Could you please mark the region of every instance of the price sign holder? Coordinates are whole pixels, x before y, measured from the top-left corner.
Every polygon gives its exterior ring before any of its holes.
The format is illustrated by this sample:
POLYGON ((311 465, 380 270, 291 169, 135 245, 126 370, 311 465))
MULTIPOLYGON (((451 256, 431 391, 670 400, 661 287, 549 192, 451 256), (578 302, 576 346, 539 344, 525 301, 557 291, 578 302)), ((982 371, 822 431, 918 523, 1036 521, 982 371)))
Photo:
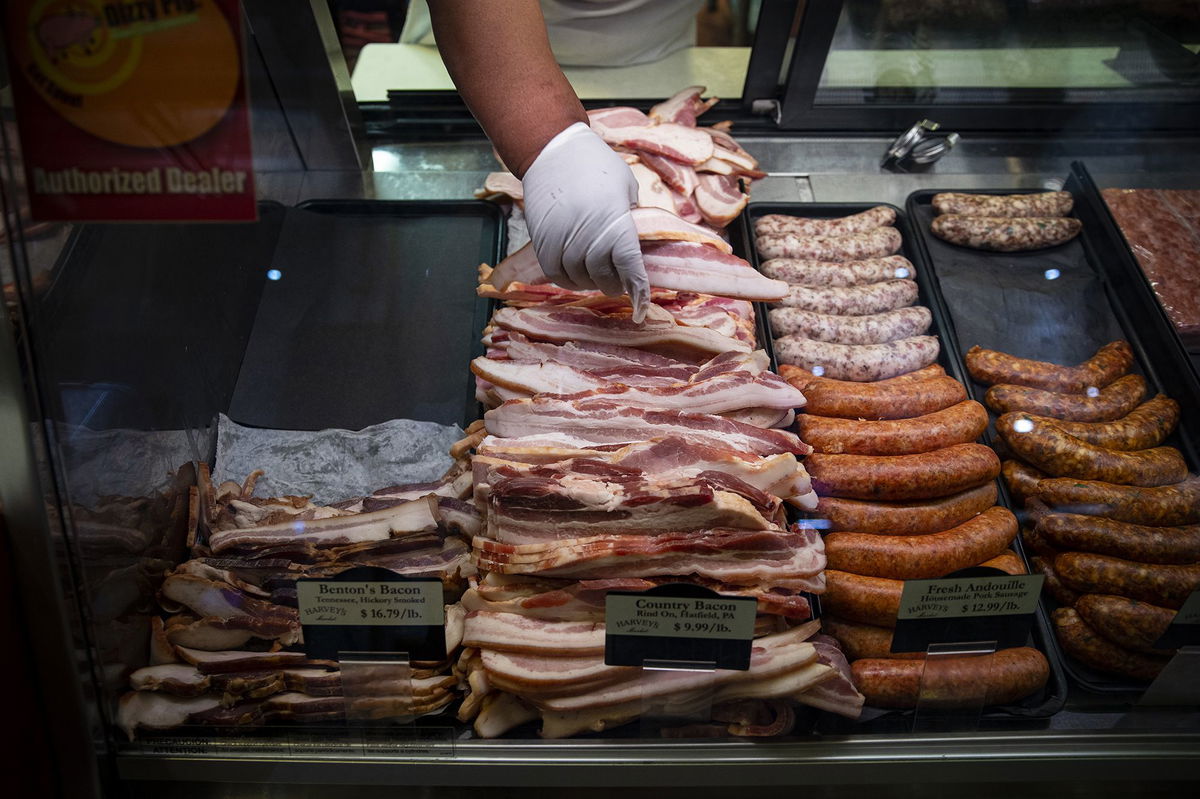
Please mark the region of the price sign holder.
POLYGON ((381 567, 364 566, 350 569, 328 578, 302 578, 296 581, 306 654, 312 659, 334 659, 344 652, 385 654, 392 656, 401 653, 415 661, 441 662, 446 659, 442 586, 439 580, 412 580, 381 567))
POLYGON ((647 663, 711 664, 714 669, 745 670, 749 668, 757 605, 753 598, 727 597, 700 586, 685 584, 667 584, 641 592, 610 592, 606 598, 605 664, 612 666, 642 666, 647 663))
POLYGON ((663 738, 663 728, 674 728, 677 737, 696 737, 687 733, 687 727, 708 725, 712 720, 712 709, 718 674, 715 661, 676 661, 647 659, 642 664, 643 673, 639 677, 641 684, 641 709, 638 715, 641 737, 663 738))
POLYGON ((1200 680, 1196 679, 1200 671, 1200 646, 1185 646, 1180 648, 1146 690, 1137 703, 1138 708, 1157 708, 1170 707, 1193 710, 1200 707, 1200 680))
POLYGON ((912 725, 912 732, 963 732, 976 730, 987 699, 987 681, 964 678, 972 669, 963 669, 972 660, 992 657, 997 647, 995 641, 929 644, 926 652, 912 725))
POLYGON ((1028 641, 1044 577, 1040 575, 1012 575, 988 567, 970 567, 940 579, 905 581, 891 651, 895 653, 922 652, 934 644, 961 644, 965 642, 993 642, 996 649, 1024 646, 1028 641))

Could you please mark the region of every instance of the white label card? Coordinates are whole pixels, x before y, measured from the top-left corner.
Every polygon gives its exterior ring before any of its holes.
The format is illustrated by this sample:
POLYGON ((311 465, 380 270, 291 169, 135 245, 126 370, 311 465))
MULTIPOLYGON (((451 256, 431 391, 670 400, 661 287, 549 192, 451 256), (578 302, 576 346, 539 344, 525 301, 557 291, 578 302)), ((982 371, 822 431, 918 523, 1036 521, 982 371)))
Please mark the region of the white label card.
POLYGON ((1031 614, 1035 612, 1044 577, 1040 575, 1013 575, 904 581, 898 619, 951 618, 1031 614))
POLYGON ((329 626, 437 626, 444 624, 444 609, 441 583, 436 581, 360 582, 347 582, 312 580, 298 580, 297 585, 300 621, 304 625, 329 626))
POLYGON ((645 636, 676 638, 699 638, 745 640, 753 639, 758 602, 751 598, 704 598, 609 594, 606 599, 606 632, 610 635, 645 636))

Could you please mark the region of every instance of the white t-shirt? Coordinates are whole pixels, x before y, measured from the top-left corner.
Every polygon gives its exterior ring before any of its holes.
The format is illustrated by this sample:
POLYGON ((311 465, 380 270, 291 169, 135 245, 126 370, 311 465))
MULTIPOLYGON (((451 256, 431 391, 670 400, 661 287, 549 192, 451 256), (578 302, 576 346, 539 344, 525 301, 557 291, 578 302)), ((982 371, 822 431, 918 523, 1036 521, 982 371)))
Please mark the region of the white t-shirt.
MULTIPOLYGON (((696 44, 696 16, 704 0, 540 0, 552 50, 559 64, 566 66, 621 66, 657 61, 676 51, 696 44)), ((399 42, 430 45, 435 44, 426 0, 412 0, 399 42)))

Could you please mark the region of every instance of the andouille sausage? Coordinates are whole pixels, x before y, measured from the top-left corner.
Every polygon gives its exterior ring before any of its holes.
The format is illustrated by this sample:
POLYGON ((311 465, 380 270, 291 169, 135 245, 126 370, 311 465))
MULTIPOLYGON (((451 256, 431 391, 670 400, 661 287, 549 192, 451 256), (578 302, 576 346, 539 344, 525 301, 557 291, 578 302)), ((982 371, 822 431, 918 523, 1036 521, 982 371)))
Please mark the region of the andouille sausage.
POLYGON ((1014 459, 1009 459, 1002 462, 1001 473, 1011 496, 1020 505, 1024 505, 1030 497, 1037 497, 1037 484, 1039 480, 1045 479, 1046 475, 1025 463, 1014 459))
POLYGON ((849 261, 883 257, 897 253, 902 248, 902 236, 895 227, 879 227, 870 230, 842 236, 800 236, 784 233, 777 235, 759 235, 756 242, 760 254, 765 258, 793 258, 826 261, 849 261))
POLYGON ((1129 597, 1167 608, 1179 608, 1191 592, 1200 588, 1200 563, 1181 565, 1146 564, 1094 553, 1076 552, 1064 552, 1054 558, 1054 567, 1060 578, 1066 585, 1082 593, 1103 593, 1129 597))
POLYGON ((832 262, 785 258, 771 259, 762 263, 759 270, 769 277, 792 284, 816 287, 846 287, 870 284, 893 279, 914 279, 916 272, 911 262, 903 256, 895 255, 858 261, 832 262))
POLYGON ((1048 513, 1039 518, 1035 527, 1036 535, 1058 550, 1091 552, 1142 563, 1173 564, 1187 564, 1200 562, 1200 524, 1166 527, 1155 527, 1128 523, 1102 517, 1068 513, 1048 513))
POLYGON ((977 565, 984 567, 994 568, 1012 575, 1023 575, 1028 573, 1025 566, 1020 557, 1010 550, 1005 550, 1002 554, 977 565))
POLYGON ((799 436, 818 452, 837 454, 843 453, 873 455, 902 455, 919 453, 975 441, 987 427, 988 418, 986 408, 972 400, 965 400, 945 409, 913 418, 893 420, 865 421, 818 416, 804 412, 796 418, 799 436))
POLYGON ((1066 433, 1052 420, 1036 421, 1025 413, 1004 413, 995 422, 996 429, 1014 454, 1049 475, 1059 477, 1066 476, 1139 486, 1156 486, 1176 484, 1188 476, 1187 465, 1179 451, 1172 447, 1161 447, 1131 452, 1113 450, 1087 443, 1066 433))
POLYGON ((1049 392, 1044 390, 1004 384, 995 385, 988 389, 985 395, 985 402, 995 413, 1024 412, 1072 421, 1098 422, 1113 421, 1127 415, 1141 402, 1145 394, 1146 386, 1144 379, 1138 375, 1127 375, 1095 392, 1095 396, 1049 392))
POLYGON ((935 362, 940 352, 939 340, 933 336, 917 336, 880 344, 843 344, 817 341, 797 336, 786 336, 773 341, 778 361, 811 370, 818 367, 834 379, 864 382, 877 381, 913 371, 935 362))
POLYGON ((1075 218, 1023 217, 985 217, 956 214, 944 214, 934 218, 931 224, 931 233, 950 243, 974 249, 1003 252, 1029 251, 1060 245, 1077 236, 1083 224, 1075 218))
POLYGON ((1068 606, 1072 605, 1080 598, 1080 594, 1063 583, 1054 569, 1052 559, 1036 556, 1031 558, 1031 564, 1035 570, 1045 576, 1043 587, 1045 592, 1049 594, 1058 604, 1068 606))
POLYGON ((1053 545, 1037 528, 1037 523, 1050 512, 1037 497, 1031 497, 1026 508, 1026 516, 1022 529, 1022 537, 1026 546, 1035 553, 1051 560, 1063 550, 1053 545))
POLYGON ((1102 346, 1093 357, 1077 366, 1063 366, 1047 362, 1021 358, 1006 353, 973 346, 964 356, 965 365, 973 379, 986 385, 1005 384, 1024 386, 1062 393, 1084 393, 1090 388, 1103 388, 1130 370, 1134 359, 1130 345, 1123 339, 1102 346))
POLYGON ((1160 394, 1138 406, 1125 416, 1111 422, 1077 422, 1055 419, 1035 414, 1026 414, 1033 422, 1050 421, 1066 433, 1092 445, 1120 451, 1132 451, 1148 449, 1160 445, 1170 434, 1178 423, 1180 415, 1179 403, 1164 395, 1160 394))
POLYGON ((825 615, 821 619, 821 628, 838 640, 848 660, 853 661, 866 658, 890 658, 916 660, 924 659, 924 652, 902 653, 891 653, 893 630, 887 627, 861 623, 825 615))
POLYGON ((1168 658, 1159 658, 1132 651, 1114 644, 1095 632, 1082 618, 1074 608, 1063 607, 1054 611, 1053 620, 1059 642, 1068 655, 1099 671, 1148 681, 1153 680, 1168 662, 1168 658))
POLYGON ((1200 477, 1193 476, 1175 485, 1158 487, 1138 487, 1069 478, 1052 478, 1039 481, 1037 488, 1039 498, 1055 510, 1101 516, 1130 523, 1153 526, 1181 526, 1200 522, 1200 477))
POLYGON ((929 309, 923 306, 908 306, 880 313, 855 316, 821 313, 794 307, 773 308, 768 313, 774 337, 797 335, 810 339, 846 344, 878 344, 924 334, 928 331, 931 324, 931 315, 929 309))
POLYGON ((804 411, 818 415, 847 419, 880 420, 911 418, 940 411, 966 400, 965 387, 957 380, 944 375, 926 380, 896 383, 885 381, 862 383, 847 381, 818 382, 801 389, 807 401, 804 411))
POLYGON ((867 705, 882 708, 912 708, 921 702, 922 706, 949 708, 976 705, 981 688, 984 692, 984 705, 996 705, 1017 701, 1040 690, 1049 679, 1049 665, 1043 653, 1029 647, 999 650, 987 655, 939 658, 936 664, 922 660, 861 659, 851 663, 851 674, 856 687, 864 695, 867 705))
POLYGON ((950 530, 995 505, 997 494, 995 482, 990 482, 947 497, 933 500, 889 503, 827 497, 820 498, 813 514, 826 520, 830 531, 848 531, 895 536, 922 535, 950 530))
MULTIPOLYGON (((833 387, 859 387, 863 384, 852 381, 842 381, 815 375, 810 371, 791 365, 781 364, 778 371, 780 375, 802 391, 807 391, 812 385, 829 385, 833 387)), ((927 380, 936 377, 946 376, 944 368, 938 364, 933 364, 927 367, 902 375, 872 383, 873 386, 886 387, 927 380)))
POLYGON ((777 214, 768 214, 758 218, 755 222, 755 231, 757 236, 775 236, 783 234, 790 234, 800 236, 844 236, 893 225, 896 218, 895 210, 886 206, 877 206, 866 211, 844 217, 822 218, 805 217, 777 214))
POLYGON ((937 214, 958 214, 972 216, 999 217, 1061 217, 1069 214, 1073 206, 1073 199, 1070 192, 1053 192, 999 195, 948 192, 936 194, 932 199, 932 206, 937 214))
POLYGON ((967 443, 925 453, 896 456, 874 456, 814 453, 805 459, 804 464, 817 495, 872 500, 911 500, 936 498, 958 493, 995 479, 1000 469, 999 460, 990 448, 981 444, 967 443))
POLYGON ((802 309, 830 315, 855 316, 873 315, 913 305, 918 297, 917 284, 911 280, 894 279, 866 285, 847 287, 811 287, 791 285, 787 294, 777 305, 802 309))
POLYGON ((909 536, 881 535, 853 532, 835 532, 825 536, 825 552, 829 568, 863 575, 903 580, 938 578, 955 571, 995 558, 1008 549, 1017 533, 1018 527, 1015 516, 1004 507, 995 506, 951 529, 936 533, 909 536))
POLYGON ((827 590, 821 596, 822 609, 843 619, 890 628, 895 627, 904 581, 859 575, 828 568, 825 572, 827 590))
POLYGON ((1081 597, 1074 605, 1075 610, 1089 627, 1118 646, 1151 655, 1169 656, 1174 651, 1157 649, 1153 646, 1165 632, 1176 616, 1176 611, 1125 597, 1100 594, 1088 594, 1081 597))

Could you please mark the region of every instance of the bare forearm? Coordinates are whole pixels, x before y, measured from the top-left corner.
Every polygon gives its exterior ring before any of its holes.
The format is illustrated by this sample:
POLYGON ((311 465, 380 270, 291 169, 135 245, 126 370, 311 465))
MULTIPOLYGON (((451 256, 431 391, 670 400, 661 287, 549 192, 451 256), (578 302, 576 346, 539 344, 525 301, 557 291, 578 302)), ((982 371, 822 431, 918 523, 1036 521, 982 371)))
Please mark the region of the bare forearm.
POLYGON ((522 176, 549 139, 576 121, 587 121, 585 111, 552 55, 538 0, 431 0, 429 4, 434 31, 442 58, 463 99, 486 132, 505 164, 518 176, 522 176))

